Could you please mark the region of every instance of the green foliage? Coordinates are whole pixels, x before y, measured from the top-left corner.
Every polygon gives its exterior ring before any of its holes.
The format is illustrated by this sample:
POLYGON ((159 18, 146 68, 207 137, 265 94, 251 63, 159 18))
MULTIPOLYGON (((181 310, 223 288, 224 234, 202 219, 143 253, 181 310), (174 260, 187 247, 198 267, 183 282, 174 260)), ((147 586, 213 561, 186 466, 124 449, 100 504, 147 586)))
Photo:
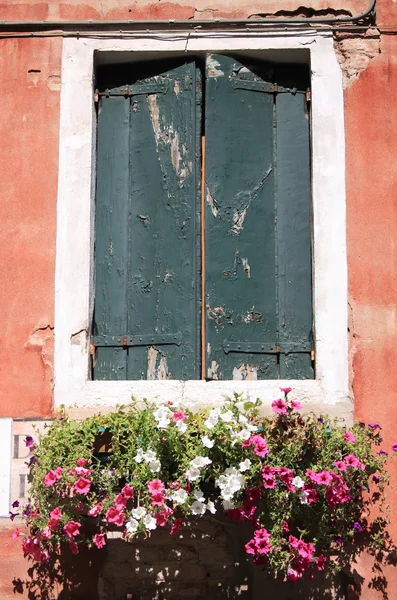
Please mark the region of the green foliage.
POLYGON ((255 563, 264 565, 272 572, 293 580, 314 569, 341 568, 351 559, 352 548, 366 547, 375 552, 387 548, 389 541, 386 529, 388 518, 384 498, 388 477, 385 471, 386 453, 377 451, 382 440, 379 426, 357 423, 349 430, 326 416, 300 415, 300 403, 288 400, 288 387, 283 398, 273 402, 274 416, 265 418, 260 415, 261 401, 249 402, 237 394, 218 408, 195 412, 160 403, 138 407, 135 402, 108 414, 96 416, 77 422, 60 414, 36 447, 31 448, 30 505, 23 510, 31 533, 23 539, 23 551, 37 561, 45 561, 50 554, 62 552, 66 541, 73 553, 78 553, 82 545, 102 547, 106 544, 106 532, 115 527, 121 529, 126 541, 142 534, 142 539, 157 527, 171 527, 171 534, 178 533, 184 519, 224 510, 235 521, 252 523, 253 537, 245 547, 255 563))

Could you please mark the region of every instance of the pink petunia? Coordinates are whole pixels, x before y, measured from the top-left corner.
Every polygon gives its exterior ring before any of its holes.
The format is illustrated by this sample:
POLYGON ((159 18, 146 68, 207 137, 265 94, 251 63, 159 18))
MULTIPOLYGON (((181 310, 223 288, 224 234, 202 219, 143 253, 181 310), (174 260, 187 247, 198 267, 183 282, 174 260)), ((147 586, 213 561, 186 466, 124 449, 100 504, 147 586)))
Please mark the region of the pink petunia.
POLYGON ((246 544, 245 545, 246 553, 248 554, 255 555, 256 553, 256 547, 255 540, 253 539, 246 544))
POLYGON ((284 388, 280 388, 281 391, 286 395, 292 391, 292 388, 290 387, 286 387, 284 388))
POLYGON ((356 438, 355 437, 351 432, 345 431, 344 432, 344 439, 349 442, 354 443, 356 442, 356 438))
POLYGON ((316 565, 318 570, 320 571, 324 570, 326 561, 327 560, 325 556, 321 554, 316 558, 316 565))
POLYGON ((272 405, 273 412, 277 413, 278 414, 287 414, 288 410, 287 411, 288 407, 287 403, 282 399, 280 398, 273 401, 271 407, 272 405))
POLYGON ((70 540, 69 543, 69 548, 74 555, 80 554, 79 553, 79 548, 77 544, 74 540, 70 540))
POLYGON ((91 481, 83 477, 79 477, 74 484, 73 488, 74 492, 80 494, 84 495, 89 493, 91 485, 91 481))
POLYGON ((125 484, 122 490, 121 489, 121 493, 126 499, 130 499, 134 497, 134 490, 129 484, 125 484))
POLYGON ((18 529, 20 528, 16 528, 12 534, 11 538, 14 540, 18 538, 21 534, 20 530, 18 529))
POLYGON ((289 581, 294 582, 298 581, 301 577, 301 574, 296 570, 290 567, 288 567, 287 573, 287 577, 289 581))
POLYGON ((164 495, 161 493, 153 493, 151 496, 151 504, 154 506, 162 506, 164 503, 166 499, 164 495))
POLYGON ((248 488, 247 491, 247 498, 250 500, 257 500, 261 499, 262 494, 260 488, 258 487, 254 487, 256 488, 248 488))
POLYGON ((104 503, 100 502, 98 503, 88 510, 87 515, 91 517, 96 517, 99 515, 103 508, 103 504, 104 503))
POLYGON ((50 519, 47 524, 49 528, 53 531, 56 531, 59 527, 60 522, 59 519, 50 519))
POLYGON ((301 410, 302 408, 302 404, 298 401, 291 400, 291 406, 293 410, 301 410))
POLYGON ((178 535, 182 525, 183 520, 181 519, 183 518, 178 518, 176 519, 175 519, 171 528, 170 535, 178 535))
POLYGON ((250 445, 254 445, 254 451, 257 456, 262 457, 269 453, 269 450, 265 439, 259 435, 255 435, 250 437, 248 441, 250 445))
POLYGON ((83 459, 81 458, 77 460, 76 463, 79 467, 85 467, 88 462, 88 459, 83 459))
POLYGON ((349 454, 351 455, 347 455, 344 459, 346 465, 355 468, 361 468, 362 464, 359 460, 354 454, 349 454))
POLYGON ((57 471, 51 470, 45 475, 44 479, 44 483, 46 487, 51 487, 60 479, 61 475, 57 471))
POLYGON ((72 468, 71 474, 84 477, 89 477, 91 474, 91 472, 88 468, 78 466, 73 469, 72 468))
POLYGON ((107 522, 112 523, 113 523, 118 526, 122 526, 124 524, 125 518, 125 514, 122 512, 113 507, 111 507, 106 511, 106 516, 107 522))
POLYGON ((76 522, 72 520, 67 523, 63 528, 64 531, 66 535, 70 538, 72 538, 78 535, 79 535, 80 531, 81 523, 76 522))
POLYGON ((127 500, 122 493, 119 493, 114 499, 114 505, 116 509, 120 511, 124 509, 125 508, 127 504, 127 500))
POLYGON ((49 540, 51 537, 51 530, 49 526, 48 525, 42 530, 41 535, 42 539, 47 540, 49 540))
POLYGON ((329 486, 332 481, 332 474, 325 470, 317 474, 317 483, 319 484, 329 486))
POLYGON ((187 417, 184 411, 182 410, 174 412, 172 420, 173 422, 182 421, 186 420, 187 417))
POLYGON ((103 534, 95 534, 93 537, 93 544, 99 549, 107 545, 106 544, 105 534, 101 533, 103 534))
POLYGON ((346 471, 347 468, 345 463, 343 462, 345 461, 336 461, 334 464, 336 468, 340 471, 346 471))
POLYGON ((61 518, 62 514, 62 510, 58 507, 57 507, 51 511, 50 516, 51 519, 58 520, 61 518))
POLYGON ((159 493, 164 492, 162 491, 166 488, 165 487, 163 483, 160 479, 155 479, 153 480, 148 482, 147 486, 149 490, 150 494, 159 493))

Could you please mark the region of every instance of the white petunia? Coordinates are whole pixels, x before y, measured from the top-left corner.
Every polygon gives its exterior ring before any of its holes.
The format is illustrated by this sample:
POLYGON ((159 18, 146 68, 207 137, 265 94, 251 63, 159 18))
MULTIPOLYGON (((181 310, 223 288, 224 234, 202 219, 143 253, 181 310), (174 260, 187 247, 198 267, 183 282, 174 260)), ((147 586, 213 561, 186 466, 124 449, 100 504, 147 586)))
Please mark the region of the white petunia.
POLYGON ((234 508, 234 504, 232 502, 225 500, 223 503, 223 507, 225 511, 228 510, 232 509, 234 508))
POLYGON ((206 508, 205 504, 199 501, 194 501, 191 507, 191 513, 194 515, 202 515, 205 513, 206 509, 206 508))
POLYGON ((156 529, 157 527, 156 519, 149 514, 148 514, 144 517, 143 522, 143 523, 147 529, 152 530, 156 529))
POLYGON ((210 419, 208 419, 204 421, 204 425, 209 429, 215 428, 214 427, 218 423, 210 419))
POLYGON ((198 456, 190 462, 190 466, 197 468, 201 468, 208 465, 212 463, 212 460, 207 457, 199 456, 198 456))
POLYGON ((196 467, 192 467, 186 471, 186 477, 189 481, 193 481, 197 480, 200 476, 200 470, 196 467))
POLYGON ((309 494, 307 491, 302 491, 299 496, 301 504, 308 504, 308 500, 309 494))
POLYGON ((170 419, 162 419, 158 421, 157 426, 159 429, 163 429, 167 428, 170 423, 171 423, 170 419))
POLYGON ((149 449, 143 455, 144 460, 147 462, 149 462, 157 459, 157 455, 156 454, 153 450, 149 449))
POLYGON ((187 430, 187 425, 183 420, 179 420, 176 422, 176 426, 178 430, 181 434, 185 433, 187 430))
POLYGON ((131 534, 136 533, 139 524, 137 520, 133 518, 132 518, 127 522, 126 527, 127 531, 131 534))
POLYGON ((151 471, 151 472, 155 473, 160 471, 161 465, 160 461, 158 460, 154 460, 149 462, 149 467, 151 471))
POLYGON ((222 413, 221 412, 220 417, 224 422, 228 423, 231 422, 234 418, 233 412, 229 410, 224 413, 222 413))
POLYGON ((138 447, 137 452, 134 458, 135 462, 140 463, 141 463, 145 456, 142 449, 138 447))
POLYGON ((212 440, 207 436, 203 436, 201 439, 204 446, 208 448, 212 448, 214 445, 214 441, 212 440))
POLYGON ((200 502, 205 502, 205 498, 203 493, 202 491, 198 489, 193 491, 193 496, 195 499, 196 500, 200 502))
POLYGON ((239 415, 238 419, 239 423, 243 424, 247 424, 248 423, 248 419, 243 414, 239 414, 239 415))
POLYGON ((300 488, 304 487, 305 483, 301 478, 300 476, 296 476, 291 482, 292 485, 296 488, 300 489, 300 488))
POLYGON ((249 459, 245 459, 244 461, 240 463, 239 468, 241 472, 245 472, 246 471, 250 468, 251 464, 251 462, 249 459))
POLYGON ((210 513, 215 514, 216 512, 215 503, 209 500, 207 503, 207 511, 208 509, 210 513))
POLYGON ((171 495, 171 499, 178 504, 183 504, 186 500, 188 496, 187 492, 184 489, 180 488, 171 495))
POLYGON ((237 435, 238 438, 242 441, 247 441, 251 436, 251 432, 247 429, 242 429, 237 435))
POLYGON ((209 418, 213 419, 214 420, 218 420, 219 417, 221 412, 220 408, 213 408, 209 413, 209 418))
POLYGON ((131 510, 131 514, 134 520, 139 520, 145 516, 146 514, 146 510, 145 508, 141 506, 131 510))

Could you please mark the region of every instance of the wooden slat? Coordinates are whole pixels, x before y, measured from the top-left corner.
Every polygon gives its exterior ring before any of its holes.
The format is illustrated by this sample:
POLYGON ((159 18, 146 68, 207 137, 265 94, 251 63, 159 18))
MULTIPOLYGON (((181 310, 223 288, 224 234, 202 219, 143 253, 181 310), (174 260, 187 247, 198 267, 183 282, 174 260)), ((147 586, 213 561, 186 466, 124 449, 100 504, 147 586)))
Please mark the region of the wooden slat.
POLYGON ((212 379, 270 379, 278 377, 277 355, 232 352, 225 354, 223 344, 226 339, 235 342, 256 342, 276 340, 275 223, 273 156, 273 96, 256 90, 234 85, 237 79, 249 82, 264 81, 248 67, 230 57, 211 55, 207 58, 206 73, 206 112, 205 123, 206 145, 206 337, 210 350, 207 354, 207 378, 212 379))

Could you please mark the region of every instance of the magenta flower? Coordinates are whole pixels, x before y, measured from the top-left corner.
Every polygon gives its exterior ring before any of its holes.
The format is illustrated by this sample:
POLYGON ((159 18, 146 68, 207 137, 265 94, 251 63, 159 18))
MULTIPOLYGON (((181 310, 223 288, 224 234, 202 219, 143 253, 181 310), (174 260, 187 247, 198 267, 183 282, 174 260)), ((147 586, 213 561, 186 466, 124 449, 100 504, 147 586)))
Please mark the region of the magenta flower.
POLYGON ((170 535, 178 535, 183 521, 182 518, 178 518, 176 519, 175 519, 171 528, 170 535))
POLYGON ((70 540, 69 543, 69 548, 74 555, 80 554, 79 553, 79 549, 78 545, 74 540, 70 540))
POLYGON ((66 535, 70 538, 72 538, 78 535, 79 535, 80 531, 81 523, 76 522, 72 520, 71 519, 63 528, 63 529, 66 535))
POLYGON ((302 408, 302 404, 298 401, 291 400, 291 408, 294 410, 301 410, 302 408))
POLYGON ((325 470, 317 474, 317 483, 319 484, 328 486, 332 481, 332 474, 325 470))
POLYGON ((30 448, 33 444, 34 442, 33 437, 28 435, 25 439, 25 443, 26 447, 30 448))
POLYGON ((166 499, 164 495, 161 493, 153 493, 151 496, 151 502, 153 506, 162 506, 164 503, 166 499))
POLYGON ((153 480, 148 482, 147 486, 149 490, 150 494, 161 493, 165 488, 165 487, 163 483, 160 479, 155 479, 153 480))
POLYGON ((83 459, 81 458, 77 460, 76 463, 78 467, 85 467, 88 462, 88 459, 83 459))
POLYGON ((44 483, 46 487, 51 487, 59 480, 61 476, 59 472, 56 471, 58 470, 51 470, 45 475, 44 479, 44 483))
POLYGON ((12 534, 11 538, 14 540, 18 538, 21 534, 20 530, 18 529, 20 528, 16 528, 12 534))
POLYGON ((359 468, 364 471, 365 467, 354 454, 351 454, 346 456, 344 460, 347 466, 349 466, 355 468, 359 468))
POLYGON ((271 407, 272 405, 273 412, 277 413, 278 414, 287 414, 288 405, 287 404, 284 399, 279 398, 279 399, 273 401, 271 407))
POLYGON ((83 477, 80 477, 75 483, 73 487, 74 492, 80 494, 84 495, 89 493, 91 485, 91 481, 83 477))
POLYGON ((380 457, 381 455, 388 456, 388 453, 386 451, 382 450, 378 451, 377 453, 380 457))
POLYGON ((71 472, 73 474, 79 476, 88 477, 91 475, 91 471, 90 470, 80 466, 76 466, 71 472))
POLYGON ((120 511, 124 509, 125 508, 127 504, 127 500, 123 494, 121 493, 117 495, 114 500, 114 505, 116 509, 120 511))
POLYGON ((280 388, 281 391, 286 395, 292 391, 292 388, 290 387, 286 387, 284 388, 280 388))
POLYGON ((262 458, 267 454, 269 453, 269 450, 265 439, 259 435, 255 435, 250 437, 249 441, 250 445, 254 445, 254 451, 256 455, 262 458))
POLYGON ((344 439, 349 442, 355 443, 356 442, 356 438, 355 437, 351 432, 345 431, 344 434, 344 439))
POLYGON ((185 412, 182 410, 174 412, 172 420, 174 421, 172 422, 183 421, 187 419, 185 412))
POLYGON ((57 507, 51 511, 50 516, 51 519, 58 520, 61 518, 62 514, 62 510, 58 507, 57 507))
POLYGON ((368 427, 372 429, 380 429, 380 430, 382 429, 380 425, 378 424, 372 423, 368 423, 368 427))
POLYGON ((105 534, 95 534, 93 537, 93 544, 99 549, 107 545, 106 544, 105 534))
POLYGON ((321 554, 317 557, 316 561, 316 565, 318 570, 320 571, 324 570, 326 561, 327 560, 325 556, 321 554))
POLYGON ((99 515, 103 508, 103 504, 104 503, 100 502, 98 503, 90 509, 88 510, 87 515, 91 517, 95 517, 99 515))
POLYGON ((334 464, 337 469, 341 471, 346 471, 347 468, 345 463, 342 461, 336 461, 334 464))
POLYGON ((122 512, 113 507, 111 507, 107 510, 106 514, 106 518, 108 523, 113 523, 117 525, 118 526, 122 526, 125 520, 125 514, 122 512))
POLYGON ((394 443, 392 446, 392 451, 397 451, 397 443, 394 443))
POLYGON ((354 522, 353 524, 354 530, 355 528, 358 532, 362 532, 363 530, 363 529, 359 522, 354 522))
POLYGON ((129 484, 125 484, 125 485, 121 491, 122 495, 127 499, 130 499, 134 497, 134 490, 129 484))

